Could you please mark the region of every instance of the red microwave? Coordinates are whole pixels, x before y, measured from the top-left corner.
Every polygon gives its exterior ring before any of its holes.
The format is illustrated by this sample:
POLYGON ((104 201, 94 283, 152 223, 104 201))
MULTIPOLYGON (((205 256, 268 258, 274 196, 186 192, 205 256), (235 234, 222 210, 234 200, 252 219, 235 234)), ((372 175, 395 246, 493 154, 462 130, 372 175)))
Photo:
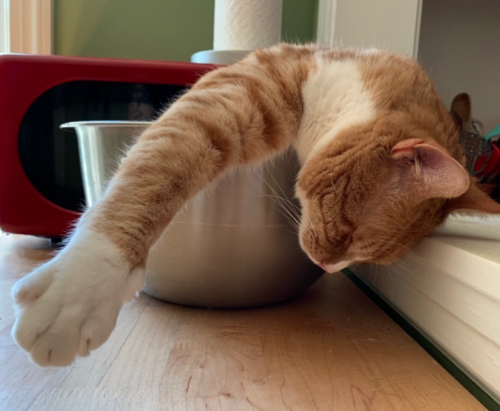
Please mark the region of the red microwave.
POLYGON ((61 124, 72 121, 99 120, 152 120, 201 76, 215 67, 209 65, 148 61, 59 57, 60 56, 1 55, 0 63, 0 230, 9 233, 26 234, 58 239, 66 233, 83 208, 84 196, 76 135, 58 129, 61 124))

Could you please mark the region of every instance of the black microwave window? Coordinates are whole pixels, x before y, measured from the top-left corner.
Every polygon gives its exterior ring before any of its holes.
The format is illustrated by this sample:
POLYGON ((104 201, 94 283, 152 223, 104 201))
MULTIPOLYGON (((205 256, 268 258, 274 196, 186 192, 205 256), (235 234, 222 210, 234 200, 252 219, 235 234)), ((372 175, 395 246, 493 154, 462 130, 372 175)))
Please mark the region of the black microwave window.
POLYGON ((28 178, 40 193, 53 203, 70 210, 81 211, 84 206, 84 196, 76 133, 70 130, 60 130, 59 126, 65 122, 100 120, 154 120, 167 107, 186 90, 186 86, 87 81, 76 81, 62 84, 47 91, 34 102, 25 115, 20 129, 19 144, 20 160, 28 178))

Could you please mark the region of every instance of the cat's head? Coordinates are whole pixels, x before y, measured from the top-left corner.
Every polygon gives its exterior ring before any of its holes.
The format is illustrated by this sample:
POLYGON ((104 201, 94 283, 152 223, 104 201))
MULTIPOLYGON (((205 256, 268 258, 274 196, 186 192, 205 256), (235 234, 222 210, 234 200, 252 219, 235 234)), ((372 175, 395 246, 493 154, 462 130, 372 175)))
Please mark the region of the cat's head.
POLYGON ((300 229, 300 245, 313 261, 329 272, 338 271, 353 263, 362 262, 381 264, 390 264, 402 257, 406 251, 443 222, 450 213, 462 212, 500 213, 500 205, 488 197, 468 174, 460 162, 461 156, 457 140, 453 155, 425 131, 410 131, 406 136, 404 131, 388 131, 384 134, 370 127, 349 131, 349 135, 340 136, 305 163, 299 175, 297 186, 297 195, 302 205, 302 217, 300 229))

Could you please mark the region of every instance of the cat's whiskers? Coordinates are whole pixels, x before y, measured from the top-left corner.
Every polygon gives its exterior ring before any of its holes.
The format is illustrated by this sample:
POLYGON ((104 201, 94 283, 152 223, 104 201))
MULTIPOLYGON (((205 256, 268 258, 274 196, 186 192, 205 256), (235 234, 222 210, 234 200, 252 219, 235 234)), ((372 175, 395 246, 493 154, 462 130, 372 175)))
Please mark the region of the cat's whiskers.
POLYGON ((402 261, 398 260, 397 262, 396 260, 394 264, 402 268, 407 272, 413 277, 415 277, 416 276, 414 272, 412 272, 409 268, 404 265, 402 261))
POLYGON ((380 239, 377 239, 376 242, 378 242, 395 245, 405 249, 408 251, 410 251, 412 250, 408 247, 400 243, 392 241, 380 239))
MULTIPOLYGON (((406 252, 405 256, 419 262, 428 267, 434 267, 430 264, 424 259, 417 254, 410 248, 402 244, 392 241, 377 239, 377 242, 382 242, 384 243, 396 245, 401 247, 405 249, 407 251, 406 252)), ((403 263, 401 262, 403 261, 399 260, 395 262, 398 262, 403 263)), ((374 250, 369 250, 372 251, 374 250)))
POLYGON ((298 206, 292 201, 287 198, 286 194, 281 187, 277 182, 273 176, 270 177, 272 178, 283 195, 282 200, 284 200, 289 206, 290 211, 292 211, 296 217, 296 218, 299 222, 299 226, 300 228, 300 223, 301 215, 305 215, 308 221, 310 227, 316 239, 317 237, 318 239, 318 233, 308 213, 302 213, 302 212, 299 206, 298 206))
POLYGON ((412 250, 408 250, 410 251, 405 255, 407 256, 415 261, 416 261, 430 268, 434 268, 434 266, 418 255, 413 251, 412 250))
MULTIPOLYGON (((307 213, 301 213, 301 210, 299 206, 298 206, 292 201, 287 198, 286 194, 273 176, 271 174, 271 177, 283 195, 285 197, 281 198, 286 201, 291 207, 290 208, 295 211, 296 215, 300 222, 300 218, 301 214, 306 216, 306 217, 313 232, 315 237, 318 238, 318 233, 310 217, 307 213)), ((272 191, 272 187, 270 187, 271 189, 272 191)))
POLYGON ((404 245, 393 241, 381 240, 376 240, 378 241, 396 245, 401 247, 405 249, 407 253, 406 255, 407 255, 411 256, 420 261, 423 263, 427 263, 426 262, 423 258, 419 256, 410 248, 404 245))
POLYGON ((294 210, 296 216, 300 219, 301 210, 299 206, 288 198, 288 197, 273 175, 270 175, 270 176, 280 191, 283 196, 282 199, 286 201, 287 204, 289 204, 291 210, 294 210))
POLYGON ((290 212, 282 202, 281 198, 276 196, 276 194, 264 194, 263 192, 262 196, 265 197, 269 197, 275 204, 279 206, 278 210, 286 219, 297 231, 294 233, 295 235, 298 233, 299 225, 299 221, 297 221, 295 216, 290 212))
POLYGON ((267 196, 275 201, 276 204, 279 205, 292 220, 294 226, 298 231, 300 224, 300 217, 295 209, 290 206, 291 201, 285 198, 280 196, 278 192, 266 181, 262 177, 262 180, 272 192, 272 195, 263 193, 262 195, 267 196))
POLYGON ((351 268, 349 269, 354 270, 358 268, 362 263, 363 262, 358 262, 357 264, 353 266, 349 266, 348 268, 351 268))
POLYGON ((278 211, 288 222, 288 223, 292 225, 295 230, 295 235, 297 235, 299 228, 299 224, 290 213, 277 198, 273 195, 263 195, 273 200, 275 204, 279 206, 278 211))

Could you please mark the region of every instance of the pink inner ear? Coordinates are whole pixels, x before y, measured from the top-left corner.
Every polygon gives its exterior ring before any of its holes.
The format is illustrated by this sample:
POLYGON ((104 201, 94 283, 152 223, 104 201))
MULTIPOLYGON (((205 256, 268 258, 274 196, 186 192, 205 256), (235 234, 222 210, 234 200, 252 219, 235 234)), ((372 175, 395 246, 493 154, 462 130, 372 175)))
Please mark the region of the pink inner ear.
POLYGON ((391 152, 393 159, 398 160, 411 158, 417 160, 409 167, 406 177, 407 189, 418 196, 422 200, 430 198, 454 198, 459 196, 466 192, 470 184, 470 178, 467 172, 461 164, 450 156, 443 147, 434 142, 428 143, 421 139, 408 139, 398 143, 392 148, 391 152))
POLYGON ((393 158, 408 157, 408 156, 412 157, 414 154, 413 149, 416 145, 425 143, 425 141, 421 139, 408 139, 400 142, 393 146, 391 153, 393 156, 393 158))

